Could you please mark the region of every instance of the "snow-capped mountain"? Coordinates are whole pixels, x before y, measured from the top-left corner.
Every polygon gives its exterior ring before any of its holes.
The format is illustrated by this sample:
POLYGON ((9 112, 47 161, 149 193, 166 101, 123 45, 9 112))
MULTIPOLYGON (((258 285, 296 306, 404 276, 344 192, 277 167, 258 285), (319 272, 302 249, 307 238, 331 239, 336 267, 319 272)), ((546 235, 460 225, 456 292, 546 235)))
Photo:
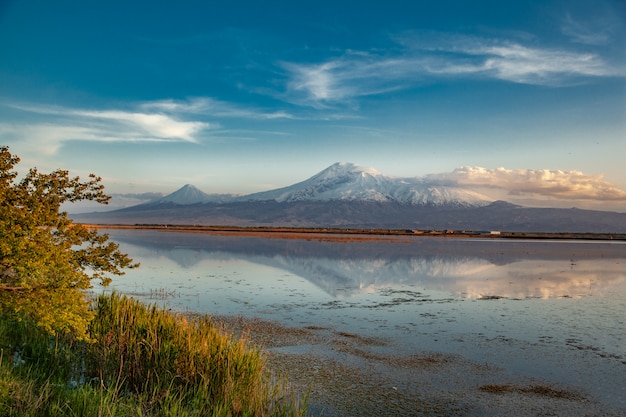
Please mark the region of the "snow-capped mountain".
POLYGON ((113 211, 75 214, 72 219, 87 223, 146 224, 178 224, 260 226, 376 228, 400 228, 430 230, 485 230, 551 232, 561 231, 572 232, 614 233, 626 230, 626 214, 576 209, 549 209, 527 208, 503 202, 494 202, 481 194, 461 188, 437 185, 419 177, 401 178, 386 176, 374 169, 343 162, 333 165, 304 181, 283 188, 242 196, 227 194, 207 194, 188 184, 173 193, 150 202, 113 211))
POLYGON ((150 202, 107 212, 74 214, 73 219, 86 223, 157 224, 318 227, 379 228, 400 228, 430 230, 499 230, 504 231, 621 233, 626 230, 626 213, 617 213, 574 209, 549 209, 527 208, 503 202, 494 202, 481 194, 460 188, 436 185, 418 177, 401 178, 386 176, 375 170, 348 163, 337 163, 306 180, 283 188, 242 196, 222 194, 207 194, 188 184, 171 194, 150 202))
POLYGON ((240 197, 238 201, 267 201, 271 200, 279 202, 326 201, 352 201, 387 202, 415 205, 471 207, 478 207, 490 204, 494 200, 475 192, 452 187, 434 186, 417 177, 399 178, 386 176, 372 168, 362 167, 351 163, 341 162, 332 165, 319 173, 306 180, 287 187, 240 197))
POLYGON ((273 201, 281 203, 339 201, 357 201, 391 203, 426 206, 479 207, 490 204, 493 200, 481 194, 460 188, 432 185, 417 177, 402 178, 386 176, 372 168, 362 167, 352 163, 340 162, 334 164, 306 180, 283 188, 241 196, 225 194, 207 194, 189 183, 173 193, 149 203, 153 205, 168 203, 183 205, 211 203, 273 201))
POLYGON ((229 194, 208 194, 200 190, 196 187, 190 184, 186 184, 181 188, 174 192, 161 198, 157 199, 145 204, 146 205, 157 205, 169 203, 180 205, 187 205, 209 203, 220 203, 232 200, 233 196, 229 194))

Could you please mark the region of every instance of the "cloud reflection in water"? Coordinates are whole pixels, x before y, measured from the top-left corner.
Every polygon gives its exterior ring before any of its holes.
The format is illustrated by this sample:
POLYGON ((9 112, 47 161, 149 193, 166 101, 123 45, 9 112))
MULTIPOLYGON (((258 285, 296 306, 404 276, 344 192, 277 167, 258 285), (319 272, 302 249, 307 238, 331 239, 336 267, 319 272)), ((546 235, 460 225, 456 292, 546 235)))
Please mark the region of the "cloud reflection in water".
POLYGON ((282 270, 305 279, 334 298, 349 298, 358 294, 376 293, 383 289, 401 285, 446 292, 457 297, 473 299, 490 298, 508 298, 513 299, 570 297, 575 298, 607 291, 626 279, 626 245, 621 243, 564 241, 558 242, 447 239, 443 238, 422 238, 344 243, 311 240, 271 239, 147 231, 125 231, 115 230, 109 232, 112 238, 123 244, 122 249, 145 265, 154 264, 157 258, 171 259, 183 270, 192 268, 202 261, 204 270, 216 262, 227 260, 239 260, 282 270))

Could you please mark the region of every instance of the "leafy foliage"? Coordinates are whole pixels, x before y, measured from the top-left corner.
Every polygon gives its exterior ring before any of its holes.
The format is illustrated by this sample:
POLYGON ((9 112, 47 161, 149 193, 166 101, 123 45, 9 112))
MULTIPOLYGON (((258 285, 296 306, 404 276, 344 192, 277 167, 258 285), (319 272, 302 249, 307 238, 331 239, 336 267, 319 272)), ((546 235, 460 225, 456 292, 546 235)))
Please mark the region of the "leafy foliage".
POLYGON ((90 173, 88 181, 82 181, 77 177, 71 177, 67 170, 57 170, 45 175, 32 167, 20 181, 15 167, 21 160, 10 153, 8 147, 0 147, 0 313, 32 321, 50 333, 85 338, 88 323, 92 315, 88 308, 85 290, 92 287, 92 280, 99 280, 102 285, 107 285, 111 279, 108 274, 122 275, 122 268, 138 266, 124 254, 119 251, 118 245, 108 240, 108 234, 99 234, 97 230, 73 223, 66 212, 60 211, 62 203, 92 200, 106 204, 110 198, 103 192, 104 186, 100 184, 101 178, 90 173))

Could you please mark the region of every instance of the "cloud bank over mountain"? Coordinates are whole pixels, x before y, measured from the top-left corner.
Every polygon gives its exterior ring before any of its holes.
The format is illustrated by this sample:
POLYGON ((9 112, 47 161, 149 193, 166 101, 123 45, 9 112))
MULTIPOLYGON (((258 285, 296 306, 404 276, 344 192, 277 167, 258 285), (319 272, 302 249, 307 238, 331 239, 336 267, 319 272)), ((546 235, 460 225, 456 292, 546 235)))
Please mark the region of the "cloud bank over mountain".
POLYGON ((566 201, 568 206, 589 200, 596 201, 626 201, 626 191, 605 180, 602 175, 590 175, 575 171, 518 169, 514 170, 501 167, 494 169, 472 166, 461 167, 450 172, 411 177, 399 177, 387 176, 375 169, 346 162, 340 162, 332 165, 303 181, 285 187, 244 195, 217 193, 207 193, 189 184, 167 195, 156 193, 114 194, 110 206, 97 208, 93 204, 69 206, 68 210, 74 213, 97 210, 106 211, 142 204, 156 205, 169 203, 181 205, 193 204, 266 201, 285 203, 304 201, 360 201, 439 206, 475 207, 485 206, 500 199, 518 203, 525 198, 529 201, 551 201, 555 203, 566 201), (502 194, 513 199, 500 198, 502 194))
POLYGON ((574 170, 569 171, 541 169, 508 169, 501 167, 494 169, 472 166, 458 168, 449 173, 432 174, 425 176, 426 180, 437 184, 473 187, 484 187, 504 190, 510 195, 521 195, 526 194, 560 199, 575 200, 600 200, 604 201, 621 200, 626 201, 626 191, 620 189, 613 184, 604 180, 604 175, 590 175, 574 170))

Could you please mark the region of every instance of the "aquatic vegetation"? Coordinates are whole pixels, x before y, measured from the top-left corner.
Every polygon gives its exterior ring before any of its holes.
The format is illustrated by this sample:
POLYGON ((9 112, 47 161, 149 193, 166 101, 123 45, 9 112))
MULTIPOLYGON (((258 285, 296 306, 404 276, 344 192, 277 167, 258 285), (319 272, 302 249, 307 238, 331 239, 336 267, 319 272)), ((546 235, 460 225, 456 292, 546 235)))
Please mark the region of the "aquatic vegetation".
POLYGON ((286 392, 286 381, 269 372, 263 354, 259 349, 248 344, 245 338, 234 339, 206 316, 190 317, 173 313, 154 306, 147 306, 133 299, 115 294, 98 297, 94 304, 94 318, 89 327, 91 343, 51 336, 26 321, 0 320, 0 415, 7 416, 131 416, 291 416, 304 415, 306 407, 297 397, 286 392))

